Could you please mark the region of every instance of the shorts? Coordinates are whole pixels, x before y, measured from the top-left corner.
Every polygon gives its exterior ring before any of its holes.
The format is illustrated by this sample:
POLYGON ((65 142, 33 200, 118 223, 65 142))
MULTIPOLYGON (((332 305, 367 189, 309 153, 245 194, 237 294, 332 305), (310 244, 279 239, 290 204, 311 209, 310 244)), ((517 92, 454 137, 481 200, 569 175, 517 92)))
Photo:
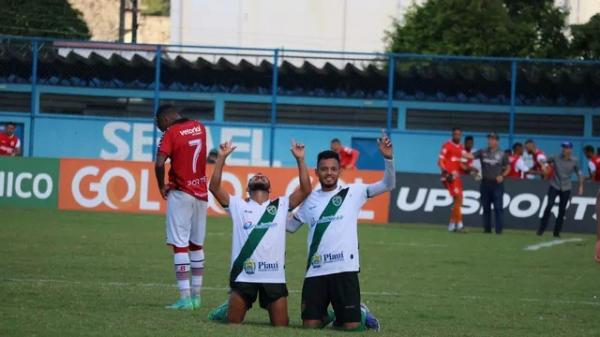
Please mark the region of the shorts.
POLYGON ((288 297, 288 290, 285 283, 261 283, 239 282, 231 282, 230 285, 231 290, 234 291, 242 297, 246 303, 248 309, 252 308, 252 304, 256 301, 257 297, 259 298, 259 304, 262 309, 267 309, 270 304, 283 297, 288 297))
POLYGON ((327 314, 328 305, 331 303, 336 317, 335 325, 338 326, 345 323, 356 322, 361 322, 360 295, 360 290, 358 272, 345 272, 334 274, 305 278, 302 291, 302 320, 322 320, 327 314))
POLYGON ((461 178, 459 176, 455 176, 452 182, 448 182, 446 179, 442 178, 442 182, 444 186, 449 192, 452 197, 459 197, 463 196, 463 187, 461 178))
POLYGON ((168 192, 167 201, 166 232, 167 240, 167 244, 177 247, 188 247, 190 242, 194 244, 203 246, 205 237, 207 209, 207 202, 196 198, 184 192, 177 190, 172 190, 168 192))

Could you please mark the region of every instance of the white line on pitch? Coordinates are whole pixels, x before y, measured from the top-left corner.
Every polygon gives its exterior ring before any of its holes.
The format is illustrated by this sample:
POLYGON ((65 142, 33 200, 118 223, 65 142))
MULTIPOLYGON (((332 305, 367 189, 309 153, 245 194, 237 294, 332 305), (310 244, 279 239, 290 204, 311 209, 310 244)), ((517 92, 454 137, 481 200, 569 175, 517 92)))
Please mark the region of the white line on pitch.
MULTIPOLYGON (((176 284, 154 283, 139 283, 117 282, 95 282, 67 280, 53 279, 10 278, 0 278, 0 282, 29 283, 54 283, 72 285, 86 285, 95 284, 99 286, 118 287, 133 287, 156 288, 175 288, 176 284)), ((527 298, 519 297, 517 301, 547 303, 556 304, 568 304, 585 305, 600 306, 600 301, 563 300, 542 299, 536 298, 527 298)), ((436 298, 447 295, 416 293, 405 293, 405 294, 394 292, 381 292, 361 291, 361 294, 367 296, 404 297, 408 297, 415 296, 419 297, 436 298)), ((491 301, 489 297, 473 295, 457 295, 454 297, 465 300, 491 301)), ((208 287, 204 286, 202 291, 214 291, 225 292, 230 289, 227 287, 208 287)), ((300 290, 290 289, 289 293, 300 293, 300 290)))
POLYGON ((580 238, 571 238, 569 239, 558 239, 541 243, 530 245, 524 248, 524 250, 533 251, 539 250, 540 249, 571 242, 579 242, 584 240, 580 238))

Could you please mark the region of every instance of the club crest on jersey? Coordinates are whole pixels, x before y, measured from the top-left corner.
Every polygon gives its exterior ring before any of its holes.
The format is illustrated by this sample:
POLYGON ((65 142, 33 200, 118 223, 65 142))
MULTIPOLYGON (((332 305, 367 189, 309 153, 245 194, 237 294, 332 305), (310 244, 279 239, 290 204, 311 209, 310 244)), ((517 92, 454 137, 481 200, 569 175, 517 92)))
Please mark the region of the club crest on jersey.
POLYGON ((251 259, 247 259, 244 263, 243 268, 246 274, 250 274, 250 275, 254 274, 256 269, 256 265, 254 261, 251 259))
POLYGON ((244 221, 243 228, 243 229, 247 230, 251 228, 252 228, 253 224, 251 221, 246 221, 245 223, 244 221))
POLYGON ((321 267, 321 256, 319 255, 315 255, 312 257, 311 264, 313 268, 317 268, 321 267))
POLYGON ((270 215, 275 215, 277 211, 277 207, 273 206, 275 205, 271 205, 267 207, 266 210, 270 215))
POLYGON ((343 200, 341 196, 337 195, 339 196, 334 196, 332 199, 332 203, 334 206, 339 207, 342 203, 343 200))

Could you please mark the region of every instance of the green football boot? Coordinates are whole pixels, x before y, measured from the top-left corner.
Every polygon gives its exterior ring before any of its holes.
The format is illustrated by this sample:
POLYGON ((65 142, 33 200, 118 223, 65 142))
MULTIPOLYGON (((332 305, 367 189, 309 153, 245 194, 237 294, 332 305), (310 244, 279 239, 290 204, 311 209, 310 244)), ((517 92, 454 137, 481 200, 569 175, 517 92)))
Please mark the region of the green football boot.
POLYGON ((177 310, 193 310, 194 306, 191 298, 187 297, 189 298, 181 298, 173 304, 165 307, 168 309, 177 310))

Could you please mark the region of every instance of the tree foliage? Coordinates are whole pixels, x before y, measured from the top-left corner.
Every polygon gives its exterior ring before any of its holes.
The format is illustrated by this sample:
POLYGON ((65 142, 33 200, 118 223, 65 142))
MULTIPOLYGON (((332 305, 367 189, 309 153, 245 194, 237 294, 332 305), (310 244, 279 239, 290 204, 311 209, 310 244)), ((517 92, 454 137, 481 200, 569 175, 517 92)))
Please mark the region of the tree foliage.
POLYGON ((3 15, 0 16, 0 34, 46 37, 81 39, 90 39, 90 34, 89 30, 82 17, 82 13, 72 7, 67 0, 2 0, 2 9, 3 15))
POLYGON ((571 52, 573 56, 588 59, 600 59, 600 14, 596 14, 585 24, 571 26, 572 41, 571 44, 571 52))
POLYGON ((388 51, 481 56, 563 57, 569 54, 568 41, 565 36, 567 12, 555 6, 553 0, 430 0, 423 4, 412 7, 401 21, 395 21, 391 29, 386 32, 386 47, 388 51))

